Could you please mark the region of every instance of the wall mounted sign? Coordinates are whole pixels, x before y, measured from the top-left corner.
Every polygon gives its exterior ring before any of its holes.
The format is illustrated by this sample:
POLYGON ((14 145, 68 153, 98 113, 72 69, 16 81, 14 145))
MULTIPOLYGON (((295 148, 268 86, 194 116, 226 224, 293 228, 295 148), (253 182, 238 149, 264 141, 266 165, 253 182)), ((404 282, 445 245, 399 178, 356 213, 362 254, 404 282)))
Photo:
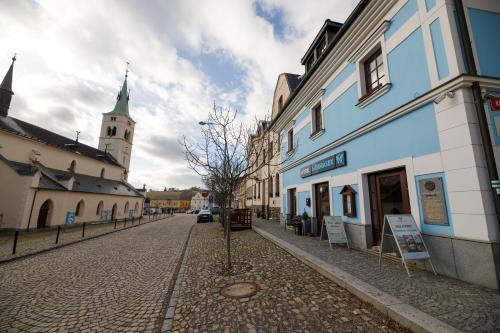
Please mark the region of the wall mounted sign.
POLYGON ((422 207, 424 223, 429 224, 436 225, 449 226, 449 223, 445 198, 443 190, 443 181, 442 177, 437 177, 433 178, 423 179, 419 180, 419 185, 422 207))
POLYGON ((491 100, 491 109, 494 111, 500 111, 500 97, 492 97, 491 100))
POLYGON ((70 225, 74 224, 75 220, 75 212, 70 212, 68 211, 66 216, 65 225, 70 225))
POLYGON ((327 171, 346 166, 347 165, 346 154, 346 150, 341 152, 334 155, 321 160, 303 168, 300 171, 300 177, 305 178, 317 174, 327 171))
POLYGON ((324 239, 325 235, 327 236, 330 246, 333 244, 346 244, 348 248, 349 245, 345 229, 345 226, 340 216, 324 216, 323 221, 323 225, 320 236, 320 240, 324 239))
POLYGON ((403 214, 401 215, 384 215, 384 225, 383 223, 379 260, 379 266, 381 266, 382 260, 382 254, 385 252, 391 252, 394 247, 392 243, 396 244, 407 272, 408 276, 411 276, 410 272, 406 263, 406 260, 424 260, 428 259, 435 275, 437 274, 430 259, 430 255, 426 247, 422 236, 411 214, 403 214))

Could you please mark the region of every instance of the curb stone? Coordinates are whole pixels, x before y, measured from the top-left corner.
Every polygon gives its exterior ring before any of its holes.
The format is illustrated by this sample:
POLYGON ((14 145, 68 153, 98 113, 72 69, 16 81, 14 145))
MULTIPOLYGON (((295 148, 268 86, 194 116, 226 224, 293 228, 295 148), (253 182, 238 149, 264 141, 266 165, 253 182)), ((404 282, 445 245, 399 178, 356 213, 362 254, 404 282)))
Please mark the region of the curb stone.
POLYGON ((47 248, 33 252, 5 259, 0 259, 0 265, 11 262, 23 259, 26 259, 33 256, 41 254, 75 244, 89 240, 95 239, 104 236, 112 234, 118 232, 145 225, 152 223, 169 219, 170 217, 166 217, 166 218, 153 221, 146 222, 141 224, 141 223, 127 227, 119 229, 112 230, 98 235, 86 237, 73 241, 66 243, 47 248))
POLYGON ((458 333, 463 332, 458 329, 434 317, 427 314, 389 294, 318 258, 295 246, 253 225, 252 229, 261 236, 269 240, 324 276, 336 283, 364 301, 371 304, 378 310, 414 332, 421 333, 447 332, 454 333, 458 333))

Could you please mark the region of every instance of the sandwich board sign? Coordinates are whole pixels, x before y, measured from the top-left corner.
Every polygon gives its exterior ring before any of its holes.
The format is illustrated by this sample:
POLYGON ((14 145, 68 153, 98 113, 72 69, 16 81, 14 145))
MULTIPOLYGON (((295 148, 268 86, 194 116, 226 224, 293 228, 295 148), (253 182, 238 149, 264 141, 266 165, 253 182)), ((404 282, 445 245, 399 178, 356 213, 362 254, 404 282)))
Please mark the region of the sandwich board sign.
POLYGON ((380 250, 379 263, 379 267, 381 267, 382 254, 393 248, 391 245, 396 244, 404 264, 406 270, 409 276, 411 276, 410 272, 406 263, 406 260, 424 260, 429 259, 434 274, 437 275, 431 260, 430 255, 426 247, 422 236, 411 214, 404 214, 402 215, 385 215, 384 220, 380 250))
POLYGON ((341 217, 339 216, 323 216, 323 224, 321 232, 320 240, 326 239, 323 237, 327 236, 331 248, 331 244, 346 244, 349 249, 349 245, 345 230, 345 227, 341 217))

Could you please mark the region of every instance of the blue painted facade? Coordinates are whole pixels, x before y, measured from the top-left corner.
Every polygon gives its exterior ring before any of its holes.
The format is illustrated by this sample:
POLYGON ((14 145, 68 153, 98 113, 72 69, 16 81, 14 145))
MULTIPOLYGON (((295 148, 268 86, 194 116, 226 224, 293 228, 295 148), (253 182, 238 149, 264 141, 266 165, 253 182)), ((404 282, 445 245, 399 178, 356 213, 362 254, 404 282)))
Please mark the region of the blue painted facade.
POLYGON ((500 30, 500 13, 477 9, 469 8, 468 13, 471 24, 473 42, 476 50, 480 73, 485 76, 500 77, 500 43, 498 43, 498 39, 500 30))
POLYGON ((442 33, 441 26, 439 18, 435 19, 430 25, 430 29, 434 51, 435 58, 438 74, 439 79, 441 80, 445 78, 449 75, 449 70, 443 38, 442 33))

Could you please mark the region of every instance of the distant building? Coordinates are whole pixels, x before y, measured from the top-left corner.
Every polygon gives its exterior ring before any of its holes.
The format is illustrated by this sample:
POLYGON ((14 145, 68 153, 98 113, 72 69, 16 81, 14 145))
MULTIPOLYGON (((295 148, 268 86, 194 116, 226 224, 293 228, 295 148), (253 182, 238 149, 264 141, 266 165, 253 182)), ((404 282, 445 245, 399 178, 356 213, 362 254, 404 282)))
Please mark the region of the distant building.
POLYGON ((8 115, 11 99, 14 94, 12 90, 13 73, 15 57, 0 86, 0 228, 15 228, 22 229, 41 228, 56 225, 141 216, 144 196, 127 182, 135 122, 131 119, 128 110, 127 74, 113 110, 103 114, 101 133, 99 141, 99 149, 83 144, 76 139, 70 139, 32 124, 12 117, 8 115))
POLYGON ((160 209, 164 211, 171 210, 178 212, 185 212, 190 208, 191 204, 191 200, 195 192, 191 190, 183 190, 171 189, 167 190, 165 187, 164 191, 150 191, 145 194, 146 198, 149 198, 150 202, 149 205, 151 209, 160 209))
POLYGON ((210 204, 209 200, 210 194, 209 192, 196 192, 192 198, 191 200, 191 204, 190 205, 191 209, 198 210, 206 209, 210 208, 210 204))

